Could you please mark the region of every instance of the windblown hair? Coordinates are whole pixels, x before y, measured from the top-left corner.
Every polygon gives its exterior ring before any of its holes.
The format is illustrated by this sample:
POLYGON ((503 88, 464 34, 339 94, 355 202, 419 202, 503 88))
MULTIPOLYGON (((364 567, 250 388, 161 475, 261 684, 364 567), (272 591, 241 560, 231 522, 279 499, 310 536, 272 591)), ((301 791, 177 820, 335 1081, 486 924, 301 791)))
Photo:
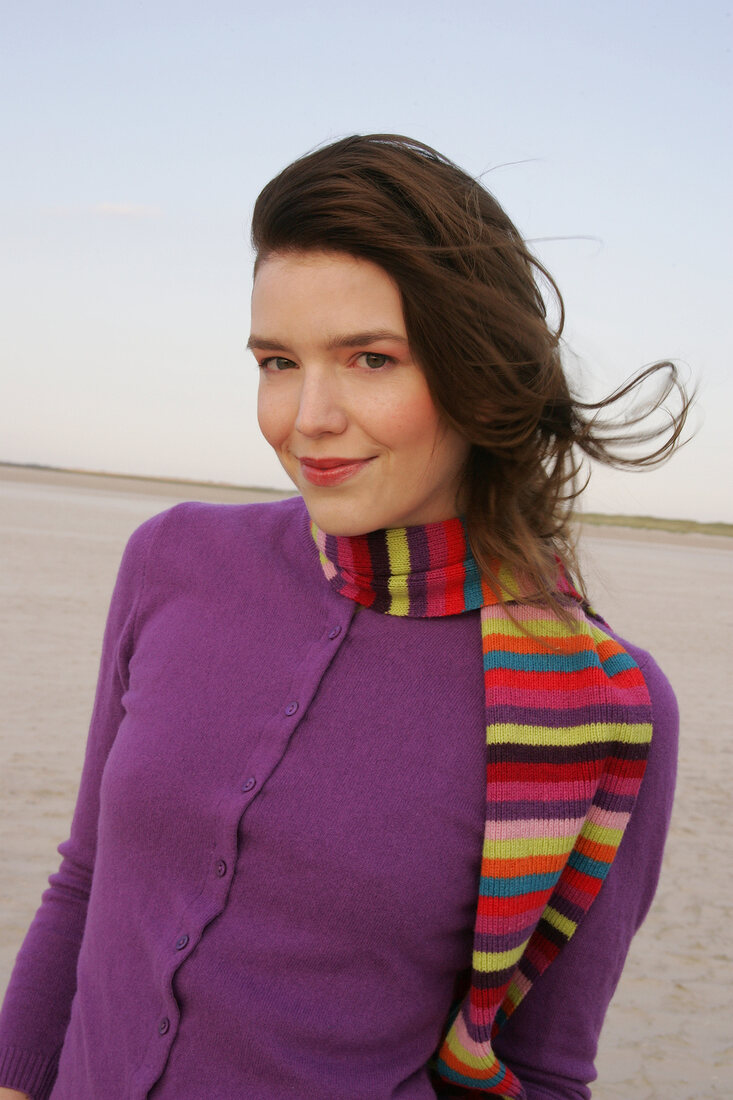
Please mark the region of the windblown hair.
POLYGON ((583 403, 570 392, 559 349, 565 313, 558 288, 494 197, 482 185, 436 151, 416 141, 397 135, 356 135, 317 149, 289 165, 263 189, 255 204, 252 227, 256 269, 270 254, 315 250, 343 252, 376 263, 391 276, 400 290, 409 344, 444 420, 471 444, 460 497, 473 553, 489 582, 498 589, 497 558, 530 579, 538 597, 563 612, 557 588, 557 559, 584 590, 574 551, 572 517, 574 502, 588 480, 581 478, 583 455, 614 467, 651 467, 664 461, 678 445, 690 402, 673 362, 660 362, 648 367, 605 400, 583 403), (653 375, 659 386, 654 400, 611 419, 600 416, 605 409, 636 394, 638 387, 653 375), (551 326, 541 288, 556 302, 559 321, 551 326), (668 411, 667 399, 679 398, 679 412, 668 411), (666 415, 661 427, 653 414, 661 409, 666 415))

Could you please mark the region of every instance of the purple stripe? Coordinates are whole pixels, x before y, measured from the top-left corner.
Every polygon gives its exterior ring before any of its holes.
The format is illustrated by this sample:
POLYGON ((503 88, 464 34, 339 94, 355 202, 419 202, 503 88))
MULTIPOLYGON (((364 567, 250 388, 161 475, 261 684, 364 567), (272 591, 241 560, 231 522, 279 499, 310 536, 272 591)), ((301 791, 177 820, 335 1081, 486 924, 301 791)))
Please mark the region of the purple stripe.
MULTIPOLYGON (((571 921, 578 922, 582 917, 586 911, 582 906, 559 893, 552 898, 552 906, 562 915, 571 921)), ((562 881, 562 877, 559 881, 557 889, 561 889, 562 881)))
POLYGON ((526 956, 526 954, 522 956, 517 965, 518 970, 524 975, 532 985, 541 972, 526 956))
MULTIPOLYGON (((338 569, 343 568, 339 559, 339 552, 338 537, 326 534, 325 539, 325 555, 332 563, 336 565, 338 569)), ((339 576, 339 584, 343 585, 343 579, 339 576)))
POLYGON ((499 988, 507 984, 516 970, 516 965, 501 970, 485 972, 473 970, 472 975, 472 983, 474 988, 487 990, 499 988))
POLYGON ((649 710, 648 706, 601 705, 590 705, 572 708, 546 708, 497 703, 491 706, 491 723, 513 723, 525 725, 542 725, 553 728, 561 728, 594 723, 615 724, 643 724, 649 721, 649 710))
MULTIPOLYGON (((380 531, 370 533, 366 537, 371 563, 373 577, 386 577, 390 575, 390 566, 385 533, 380 531)), ((374 585, 375 599, 371 609, 381 612, 385 612, 389 609, 391 602, 391 596, 386 585, 374 585)))
POLYGON ((599 788, 596 792, 592 803, 600 808, 616 812, 630 813, 634 806, 636 799, 635 795, 631 794, 615 794, 599 788))
POLYGON ((411 617, 426 617, 428 609, 428 593, 424 575, 429 567, 429 545, 425 530, 421 527, 407 528, 407 539, 410 557, 410 571, 407 583, 409 598, 409 612, 411 617))
POLYGON ((493 821, 530 820, 561 820, 567 818, 585 817, 590 805, 590 800, 567 800, 545 801, 525 800, 509 801, 503 799, 499 801, 487 800, 486 809, 486 819, 493 821))
POLYGON ((562 948, 570 937, 543 918, 538 922, 538 929, 544 937, 544 938, 562 948))
POLYGON ((510 950, 516 947, 518 943, 522 942, 530 936, 534 926, 534 922, 524 929, 504 934, 476 933, 474 937, 474 950, 492 952, 510 950))
POLYGON ((616 742, 610 745, 603 742, 589 742, 576 745, 558 746, 526 745, 490 745, 492 762, 494 757, 507 765, 528 763, 533 764, 557 765, 577 763, 579 766, 590 761, 611 758, 627 760, 645 760, 648 755, 648 745, 644 743, 625 743, 620 747, 616 742), (509 748, 511 752, 506 751, 500 752, 509 748))

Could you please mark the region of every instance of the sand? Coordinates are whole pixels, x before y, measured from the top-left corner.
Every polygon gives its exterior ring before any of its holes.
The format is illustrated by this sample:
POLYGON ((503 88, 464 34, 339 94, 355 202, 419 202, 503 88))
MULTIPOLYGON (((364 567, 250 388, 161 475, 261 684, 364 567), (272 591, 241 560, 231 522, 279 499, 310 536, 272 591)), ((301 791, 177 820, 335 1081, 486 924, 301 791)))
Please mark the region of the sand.
MULTIPOLYGON (((594 527, 586 529, 581 546, 595 604, 619 632, 651 650, 675 686, 681 708, 682 732, 678 793, 660 887, 651 913, 636 939, 606 1023, 599 1054, 594 1100, 687 1100, 733 1096, 733 952, 729 932, 733 918, 730 811, 733 782, 733 723, 724 684, 729 683, 728 643, 733 625, 733 539, 594 527)), ((120 555, 128 534, 145 518, 181 499, 247 500, 267 498, 264 493, 0 467, 0 526, 3 564, 0 580, 2 728, 0 732, 0 812, 3 816, 0 868, 0 990, 5 988, 17 949, 57 859, 55 847, 67 834, 79 777, 106 610, 120 555)))

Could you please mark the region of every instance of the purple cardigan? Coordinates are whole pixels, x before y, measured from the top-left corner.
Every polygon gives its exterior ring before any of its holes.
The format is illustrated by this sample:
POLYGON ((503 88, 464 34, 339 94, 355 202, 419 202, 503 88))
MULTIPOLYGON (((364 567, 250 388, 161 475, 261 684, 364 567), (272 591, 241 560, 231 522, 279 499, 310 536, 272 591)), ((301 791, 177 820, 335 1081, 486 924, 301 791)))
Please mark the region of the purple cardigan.
MULTIPOLYGON (((457 978, 469 969, 485 806, 484 714, 478 612, 432 620, 395 618, 363 609, 335 593, 323 577, 302 500, 243 506, 181 505, 147 522, 130 538, 109 614, 84 770, 70 837, 18 957, 0 1019, 0 1084, 26 1091, 37 1100, 286 1100, 427 1100, 436 1095, 426 1065, 441 1038, 457 978)), ((673 796, 678 712, 669 684, 647 653, 628 647, 646 676, 655 715, 649 767, 630 823, 601 894, 569 945, 536 984, 494 1045, 524 1082, 529 1100, 589 1098, 598 1035, 629 946, 655 891, 673 796)))

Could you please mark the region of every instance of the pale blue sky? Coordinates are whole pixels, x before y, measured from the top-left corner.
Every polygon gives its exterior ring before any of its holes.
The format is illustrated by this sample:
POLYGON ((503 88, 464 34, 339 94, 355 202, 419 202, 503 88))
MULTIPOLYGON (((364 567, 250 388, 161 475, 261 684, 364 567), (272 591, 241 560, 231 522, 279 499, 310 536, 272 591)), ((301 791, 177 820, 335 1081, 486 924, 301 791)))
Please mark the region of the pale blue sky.
POLYGON ((700 385, 697 438, 661 472, 645 475, 595 474, 585 504, 590 509, 733 521, 733 451, 728 420, 733 401, 730 242, 732 8, 724 3, 458 2, 297 3, 65 3, 28 1, 4 4, 0 86, 4 169, 0 179, 2 399, 0 403, 0 460, 284 487, 288 480, 258 438, 254 407, 257 368, 245 352, 251 260, 247 228, 253 200, 264 183, 292 158, 326 139, 353 132, 396 131, 427 141, 485 180, 528 238, 558 238, 536 246, 566 296, 567 336, 585 392, 596 397, 651 360, 674 356, 700 385))

